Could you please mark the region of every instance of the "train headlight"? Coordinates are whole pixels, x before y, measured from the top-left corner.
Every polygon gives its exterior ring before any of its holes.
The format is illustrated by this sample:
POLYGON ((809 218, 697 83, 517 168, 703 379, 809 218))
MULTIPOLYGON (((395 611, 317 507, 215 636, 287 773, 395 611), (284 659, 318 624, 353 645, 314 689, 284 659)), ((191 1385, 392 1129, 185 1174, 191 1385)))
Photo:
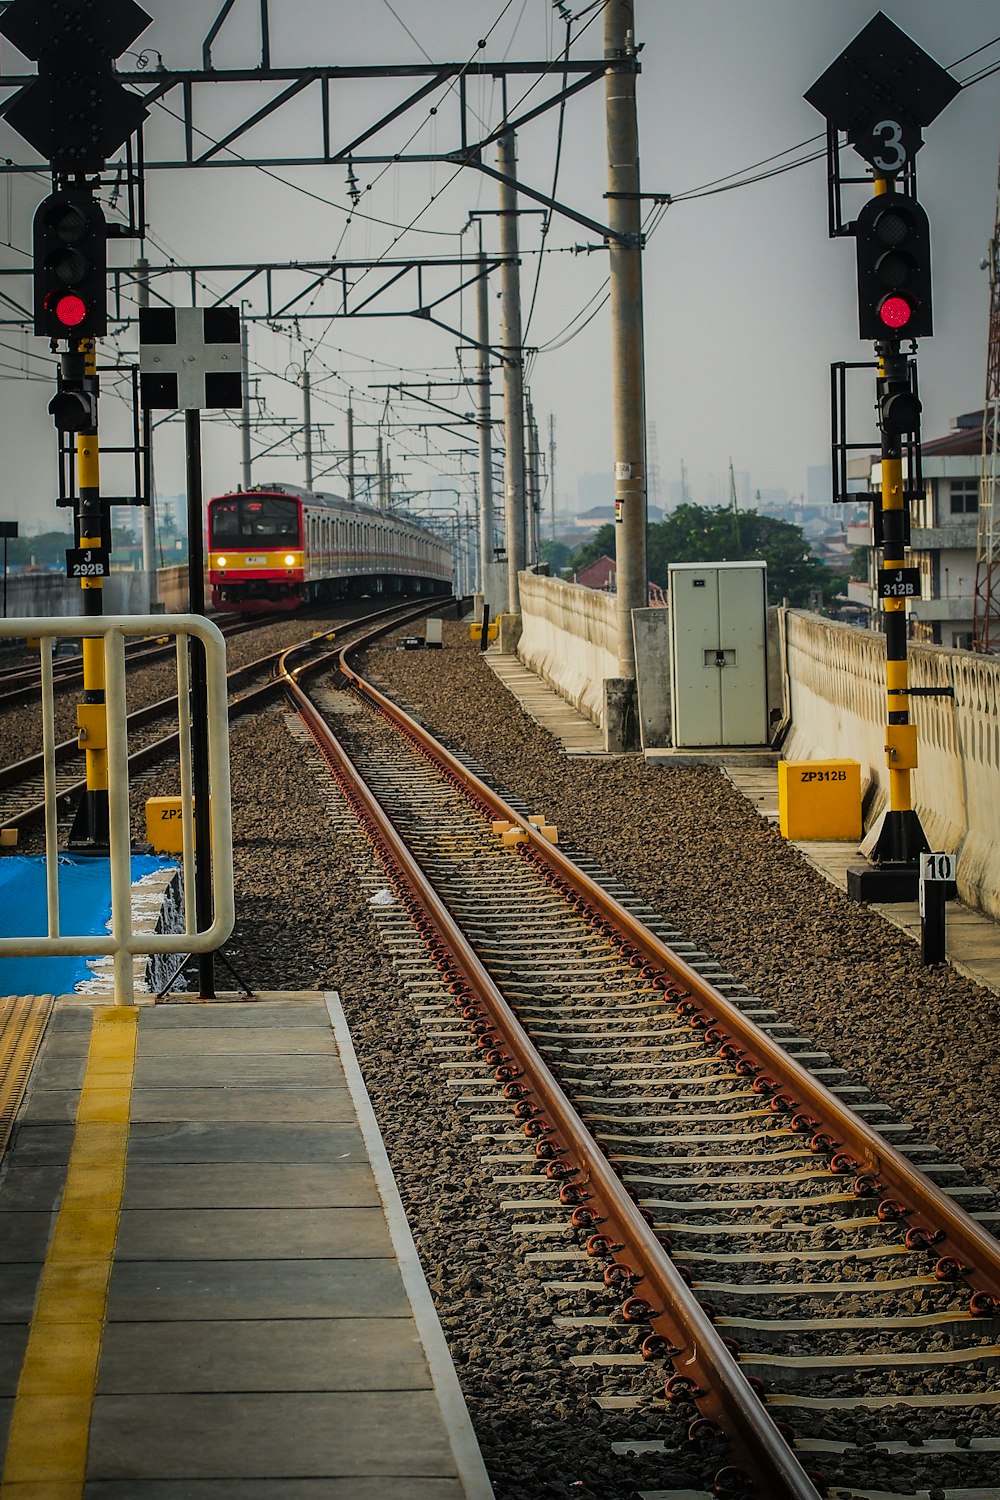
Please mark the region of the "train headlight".
POLYGON ((218 568, 225 568, 227 565, 227 558, 224 556, 220 556, 216 559, 218 568))
POLYGON ((285 563, 286 567, 292 567, 295 565, 296 559, 294 554, 288 554, 285 558, 285 563))

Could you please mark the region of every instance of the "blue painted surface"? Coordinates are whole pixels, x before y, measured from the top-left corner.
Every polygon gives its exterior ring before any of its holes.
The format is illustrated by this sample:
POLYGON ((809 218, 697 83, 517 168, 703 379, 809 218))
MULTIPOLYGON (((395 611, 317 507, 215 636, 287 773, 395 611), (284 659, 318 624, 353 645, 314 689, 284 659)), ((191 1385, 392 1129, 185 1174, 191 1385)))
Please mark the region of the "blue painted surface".
MULTIPOLYGON (((58 872, 60 931, 66 935, 106 933, 111 911, 109 860, 60 854, 58 872)), ((0 936, 44 936, 47 930, 45 857, 9 856, 0 859, 0 936)), ((72 993, 79 982, 92 977, 85 957, 0 958, 0 995, 72 993)), ((131 858, 132 883, 152 871, 176 865, 173 860, 142 855, 131 858)))

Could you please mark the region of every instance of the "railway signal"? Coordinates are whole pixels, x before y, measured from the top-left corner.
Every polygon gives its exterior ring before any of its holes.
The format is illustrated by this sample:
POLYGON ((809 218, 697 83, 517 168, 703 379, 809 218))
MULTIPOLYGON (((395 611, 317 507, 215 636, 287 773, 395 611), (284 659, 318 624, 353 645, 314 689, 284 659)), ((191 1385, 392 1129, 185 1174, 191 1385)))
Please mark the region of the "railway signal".
POLYGON ((83 354, 71 352, 63 355, 57 381, 57 389, 48 406, 48 412, 52 415, 57 429, 62 432, 83 433, 94 432, 97 424, 96 378, 87 375, 85 358, 83 354))
POLYGON ((87 190, 68 189, 49 195, 36 210, 33 227, 34 333, 54 339, 67 338, 76 342, 107 333, 107 225, 102 209, 87 190))
POLYGON ((929 337, 933 331, 931 296, 930 228, 925 210, 913 197, 893 191, 875 196, 863 206, 854 228, 857 250, 859 337, 875 340, 929 337))
MULTIPOLYGON (((911 774, 917 767, 917 733, 911 721, 907 655, 907 599, 919 596, 919 572, 906 564, 910 487, 919 468, 920 434, 915 361, 901 350, 901 342, 930 336, 933 332, 929 222, 917 198, 914 159, 923 142, 922 132, 960 90, 952 76, 881 12, 855 38, 806 93, 805 98, 827 118, 831 235, 854 235, 856 242, 859 333, 874 342, 877 369, 876 404, 881 440, 881 493, 875 502, 882 557, 876 572, 886 640, 886 778, 889 804, 871 854, 875 868, 853 867, 848 870, 848 894, 860 900, 901 901, 916 895, 919 856, 929 848, 912 800, 911 774), (845 181, 839 167, 840 133, 872 169, 874 194, 851 224, 843 221, 840 194, 845 181)), ((835 464, 851 445, 834 435, 835 464)))
POLYGON ((882 359, 882 371, 877 380, 877 403, 879 427, 887 437, 898 438, 919 432, 921 404, 916 391, 916 363, 902 354, 891 354, 887 352, 882 359))
POLYGON ((5 104, 2 112, 9 125, 50 162, 55 173, 100 172, 111 155, 134 132, 149 112, 142 97, 125 89, 114 74, 112 64, 152 21, 133 0, 13 0, 0 19, 0 33, 38 65, 38 76, 5 104))

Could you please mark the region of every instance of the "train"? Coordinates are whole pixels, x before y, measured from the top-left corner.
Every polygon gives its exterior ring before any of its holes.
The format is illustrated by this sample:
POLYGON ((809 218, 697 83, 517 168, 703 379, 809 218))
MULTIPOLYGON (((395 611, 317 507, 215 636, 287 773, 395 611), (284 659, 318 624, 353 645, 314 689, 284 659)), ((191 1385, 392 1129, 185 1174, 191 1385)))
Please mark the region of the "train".
POLYGON ((257 612, 291 610, 304 605, 373 594, 448 593, 453 585, 452 546, 433 531, 409 517, 330 494, 308 491, 294 485, 272 483, 216 496, 208 504, 208 569, 213 608, 227 612, 257 612))

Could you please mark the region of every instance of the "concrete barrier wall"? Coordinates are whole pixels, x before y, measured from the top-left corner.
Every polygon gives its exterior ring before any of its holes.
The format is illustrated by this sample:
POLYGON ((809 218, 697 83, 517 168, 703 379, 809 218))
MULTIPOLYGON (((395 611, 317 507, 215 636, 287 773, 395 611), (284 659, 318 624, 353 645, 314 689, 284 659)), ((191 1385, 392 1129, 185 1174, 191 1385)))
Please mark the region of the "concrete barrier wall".
MULTIPOLYGON (((63 573, 32 573, 8 576, 6 593, 7 603, 6 615, 11 618, 23 617, 28 618, 63 617, 82 613, 82 593, 79 583, 69 579, 63 573)), ((113 572, 103 581, 103 612, 107 614, 145 614, 149 612, 149 586, 146 574, 141 572, 113 572)))
MULTIPOLYGON (((32 618, 61 617, 82 613, 80 585, 61 573, 9 574, 7 581, 7 616, 32 618)), ((114 571, 103 582, 103 614, 146 614, 150 612, 150 594, 148 576, 142 571, 114 571)), ((188 572, 186 564, 159 568, 156 575, 157 608, 167 613, 183 613, 188 611, 188 572)), ((206 598, 210 604, 210 591, 206 576, 206 598)))
MULTIPOLYGON (((958 853, 958 889, 962 899, 1000 919, 1000 660, 948 648, 910 644, 909 655, 911 687, 952 687, 955 697, 911 698, 911 716, 918 729, 918 767, 912 777, 914 804, 932 848, 958 853)), ((885 691, 885 643, 883 635, 862 631, 801 612, 785 612, 791 728, 781 752, 788 759, 847 757, 859 760, 872 792, 869 825, 888 804, 888 775, 884 751, 885 691)))
MULTIPOLYGON (((162 567, 157 570, 157 595, 158 605, 167 613, 187 613, 189 600, 188 571, 186 564, 162 567)), ((210 603, 211 593, 206 580, 206 600, 210 603)))
POLYGON ((521 661, 600 727, 604 727, 604 680, 618 675, 615 597, 601 591, 528 572, 519 574, 522 632, 517 650, 521 661))

